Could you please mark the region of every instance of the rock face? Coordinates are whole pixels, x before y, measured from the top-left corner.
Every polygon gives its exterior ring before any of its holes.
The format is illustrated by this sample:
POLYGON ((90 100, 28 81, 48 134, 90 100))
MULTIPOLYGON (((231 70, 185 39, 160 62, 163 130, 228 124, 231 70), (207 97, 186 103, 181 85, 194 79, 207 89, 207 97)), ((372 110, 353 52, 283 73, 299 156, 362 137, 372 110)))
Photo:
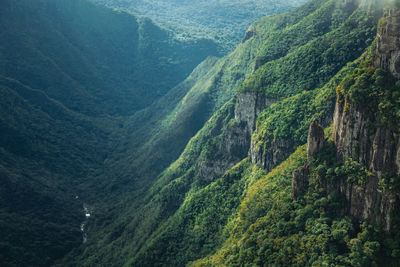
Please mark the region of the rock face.
POLYGON ((385 177, 395 177, 400 175, 400 137, 398 133, 384 126, 374 127, 374 123, 377 119, 376 115, 370 112, 367 114, 356 107, 344 108, 347 104, 344 99, 338 98, 334 115, 334 141, 336 145, 338 156, 343 159, 350 158, 364 164, 375 175, 370 177, 366 184, 360 185, 353 184, 342 181, 335 185, 328 186, 328 191, 334 187, 346 196, 348 203, 348 213, 357 218, 373 221, 383 226, 384 230, 390 231, 392 227, 391 214, 398 212, 400 201, 400 196, 389 192, 383 192, 379 186, 379 181, 385 177))
POLYGON ((384 16, 381 21, 378 29, 375 61, 375 65, 380 68, 384 69, 390 72, 395 77, 400 80, 400 10, 393 8, 387 8, 384 13, 384 16))
POLYGON ((277 101, 274 99, 266 98, 262 93, 256 92, 246 92, 237 94, 237 101, 235 109, 235 120, 239 123, 244 125, 250 137, 256 126, 256 120, 258 116, 264 109, 268 107, 277 101))
MULTIPOLYGON (((309 159, 314 155, 320 151, 326 143, 323 127, 319 123, 319 122, 316 118, 310 125, 307 138, 307 159, 309 159)), ((292 172, 292 185, 291 198, 295 199, 308 188, 308 180, 309 170, 308 161, 304 166, 292 172)))
POLYGON ((261 112, 272 104, 277 101, 274 99, 266 98, 262 93, 254 92, 246 92, 238 95, 236 108, 235 111, 235 119, 245 127, 247 136, 249 141, 249 158, 251 162, 259 165, 267 170, 271 170, 289 156, 285 151, 291 152, 290 148, 294 147, 291 141, 276 139, 269 145, 268 149, 257 145, 255 141, 251 140, 251 135, 256 129, 256 119, 261 112))
POLYGON ((292 140, 283 139, 279 138, 274 138, 271 142, 263 141, 261 147, 256 141, 252 140, 249 152, 249 158, 251 162, 259 165, 263 168, 269 171, 271 170, 282 162, 294 151, 295 145, 292 140))
POLYGON ((245 33, 245 35, 242 41, 243 44, 245 42, 254 36, 255 34, 255 32, 250 30, 247 30, 245 33))
POLYGON ((255 129, 257 116, 268 106, 275 102, 273 99, 265 98, 264 94, 247 92, 245 93, 239 93, 236 97, 236 102, 234 112, 235 123, 229 126, 223 131, 217 153, 224 156, 219 157, 219 159, 207 159, 197 164, 196 169, 202 180, 207 181, 211 181, 218 177, 222 176, 227 170, 231 168, 237 163, 248 155, 250 145, 251 135, 255 129))
MULTIPOLYGON (((277 137, 270 141, 264 140, 260 142, 256 140, 252 140, 249 152, 249 158, 251 162, 259 165, 265 169, 269 171, 271 170, 284 161, 294 150, 299 144, 295 144, 292 138, 281 138, 277 137)), ((319 138, 323 135, 323 128, 329 126, 332 122, 333 106, 332 104, 332 109, 328 110, 321 119, 322 128, 320 125, 320 132, 315 126, 320 124, 316 121, 311 134, 311 135, 314 140, 310 145, 310 151, 316 150, 311 154, 318 152, 323 145, 325 141, 319 138)))
POLYGON ((295 199, 306 190, 308 186, 308 182, 309 168, 307 164, 306 165, 298 169, 293 171, 292 176, 292 184, 291 199, 295 199))
MULTIPOLYGON (((350 158, 364 164, 373 175, 369 177, 367 182, 361 185, 340 181, 336 184, 327 186, 329 191, 337 189, 344 194, 348 202, 348 208, 347 213, 357 218, 372 221, 382 226, 387 232, 393 228, 392 215, 398 213, 400 208, 400 196, 388 190, 383 190, 380 185, 381 179, 400 179, 400 136, 399 132, 378 121, 377 111, 368 110, 352 105, 340 96, 337 100, 334 115, 334 141, 336 145, 338 157, 342 159, 350 158)), ((386 8, 378 29, 375 56, 375 66, 387 70, 396 78, 400 80, 400 9, 386 8)))
POLYGON ((370 171, 374 173, 380 178, 387 175, 392 176, 400 175, 400 137, 399 133, 385 126, 373 127, 378 118, 372 114, 368 115, 361 111, 353 107, 345 111, 344 109, 345 103, 339 100, 336 104, 336 109, 334 115, 334 139, 337 149, 339 157, 343 159, 350 157, 367 166, 370 171))
POLYGON ((307 140, 307 157, 309 158, 320 151, 323 146, 325 145, 325 141, 324 130, 320 125, 318 120, 314 120, 310 125, 307 140))

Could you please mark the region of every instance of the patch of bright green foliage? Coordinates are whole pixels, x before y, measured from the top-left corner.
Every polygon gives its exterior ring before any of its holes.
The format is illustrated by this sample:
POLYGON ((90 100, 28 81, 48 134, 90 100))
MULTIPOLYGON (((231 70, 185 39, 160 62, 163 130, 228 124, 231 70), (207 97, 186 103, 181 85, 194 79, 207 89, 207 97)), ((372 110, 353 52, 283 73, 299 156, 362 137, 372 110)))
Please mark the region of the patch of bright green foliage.
MULTIPOLYGON (((278 99, 284 98, 306 90, 310 90, 322 86, 348 62, 352 61, 359 57, 370 44, 375 36, 379 14, 367 10, 358 8, 352 13, 343 24, 341 24, 335 29, 312 40, 296 49, 285 56, 267 63, 262 66, 241 85, 239 91, 255 91, 264 92, 267 97, 278 99)), ((307 19, 311 19, 310 15, 307 19)))
MULTIPOLYGON (((234 103, 230 102, 217 112, 200 132, 194 136, 179 159, 159 176, 144 198, 134 203, 140 208, 127 208, 122 215, 104 228, 104 232, 95 237, 96 242, 89 244, 84 253, 77 257, 70 255, 77 262, 84 262, 88 264, 108 263, 152 265, 156 263, 160 265, 183 264, 196 259, 194 251, 199 250, 198 257, 214 252, 227 237, 225 227, 235 228, 236 224, 229 214, 229 210, 234 213, 239 200, 227 195, 228 211, 220 211, 222 215, 221 220, 215 220, 217 226, 207 227, 218 209, 212 205, 212 211, 199 204, 207 205, 224 199, 207 195, 214 182, 204 179, 197 171, 198 166, 221 159, 230 162, 229 154, 218 154, 225 128, 241 127, 233 121, 234 103), (194 195, 211 200, 203 202, 198 198, 189 198, 194 195), (191 209, 195 210, 199 215, 189 214, 191 209), (217 237, 213 243, 212 239, 215 233, 217 237), (173 254, 180 254, 175 259, 173 254)), ((335 62, 336 73, 333 69, 320 76, 324 78, 317 85, 300 87, 292 83, 288 94, 294 97, 277 103, 264 113, 257 124, 260 130, 264 127, 263 121, 268 125, 265 132, 260 131, 260 145, 266 136, 295 137, 295 143, 291 151, 285 151, 287 157, 295 150, 296 146, 305 142, 309 123, 314 117, 323 118, 332 113, 336 87, 345 71, 334 79, 329 86, 323 87, 347 62, 359 57, 374 35, 375 17, 366 15, 365 11, 357 11, 347 19, 344 24, 330 22, 323 25, 323 32, 329 31, 332 38, 308 36, 313 40, 308 44, 302 46, 303 39, 289 44, 292 48, 285 57, 299 59, 296 66, 305 65, 299 58, 307 54, 308 58, 318 56, 319 50, 308 50, 302 47, 325 45, 330 45, 333 39, 337 42, 335 47, 344 54, 340 62, 335 62), (355 50, 342 48, 342 46, 361 46, 355 50), (340 35, 348 30, 352 34, 340 35), (311 90, 319 87, 324 89, 311 90)), ((259 50, 273 32, 284 32, 280 35, 289 37, 296 31, 286 29, 298 23, 297 29, 306 32, 307 26, 312 24, 312 15, 306 19, 302 18, 314 13, 320 17, 326 16, 332 19, 334 10, 341 10, 342 6, 329 2, 325 8, 318 11, 319 5, 329 1, 311 1, 306 7, 284 14, 264 18, 250 28, 256 34, 245 42, 240 44, 235 52, 216 63, 210 71, 214 73, 196 84, 162 123, 163 127, 184 125, 196 116, 186 116, 188 111, 201 115, 211 114, 232 97, 245 77, 257 75, 251 73, 259 50), (181 118, 186 118, 183 123, 175 124, 181 118)), ((308 73, 302 74, 302 68, 289 72, 283 76, 292 81, 298 78, 299 82, 308 79, 308 73)), ((150 150, 157 153, 149 153, 149 161, 162 159, 168 145, 163 145, 150 150)), ((291 61, 285 61, 281 68, 293 65, 291 61)), ((214 177, 217 182, 230 176, 223 178, 214 177)), ((241 186, 235 188, 240 191, 246 188, 241 186)), ((236 162, 247 156, 243 154, 242 158, 235 158, 236 162)), ((278 62, 280 58, 272 58, 273 62, 278 62)), ((284 183, 288 186, 291 182, 285 179, 284 183)), ((347 70, 354 68, 351 63, 347 70)), ((286 172, 290 177, 291 169, 286 172)), ((298 162, 296 168, 303 163, 298 162)), ((172 127, 170 133, 175 133, 172 127)))
POLYGON ((285 155, 284 159, 294 151, 296 147, 306 142, 309 125, 315 118, 325 124, 325 126, 329 125, 332 119, 336 98, 335 89, 346 75, 353 72, 361 62, 364 56, 357 60, 348 64, 339 72, 326 84, 322 88, 318 88, 310 91, 304 91, 296 95, 280 101, 266 109, 257 117, 257 127, 252 136, 252 141, 256 147, 261 147, 264 152, 269 151, 274 143, 279 143, 290 144, 283 152, 285 155))
POLYGON ((357 222, 344 215, 346 200, 336 191, 326 192, 326 182, 345 177, 359 176, 360 168, 352 163, 338 161, 334 144, 330 143, 319 153, 312 158, 309 163, 310 174, 308 190, 303 196, 293 201, 290 198, 292 171, 302 165, 306 159, 305 146, 301 146, 290 158, 278 167, 255 183, 247 190, 245 199, 241 203, 237 219, 233 220, 235 226, 230 227, 230 236, 216 254, 195 262, 193 266, 242 266, 250 263, 256 266, 270 265, 299 266, 376 266, 380 263, 393 264, 398 260, 398 251, 399 243, 396 236, 387 236, 378 228, 365 222, 357 222))
POLYGON ((400 81, 398 81, 388 72, 382 69, 374 67, 373 58, 373 51, 374 46, 371 46, 362 63, 356 70, 346 76, 337 88, 337 93, 341 101, 345 101, 346 105, 345 109, 351 110, 350 109, 355 106, 370 116, 374 117, 376 121, 376 126, 387 125, 397 132, 400 130, 398 125, 400 125, 400 81))

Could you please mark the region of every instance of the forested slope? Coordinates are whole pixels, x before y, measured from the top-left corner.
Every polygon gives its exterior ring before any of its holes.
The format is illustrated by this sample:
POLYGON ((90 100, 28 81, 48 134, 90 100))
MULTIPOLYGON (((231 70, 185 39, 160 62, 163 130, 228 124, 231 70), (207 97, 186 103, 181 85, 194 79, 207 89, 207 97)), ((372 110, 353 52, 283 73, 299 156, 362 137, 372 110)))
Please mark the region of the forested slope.
MULTIPOLYGON (((229 221, 234 217, 239 205, 246 193, 247 188, 266 172, 270 171, 289 156, 297 146, 306 142, 308 124, 315 118, 320 118, 326 126, 332 121, 336 86, 344 76, 354 68, 355 63, 340 71, 348 62, 358 58, 371 43, 375 36, 377 22, 381 14, 379 7, 372 9, 355 1, 311 1, 307 5, 288 13, 263 19, 248 29, 249 37, 230 55, 215 64, 213 72, 220 62, 224 63, 207 87, 194 86, 177 106, 176 110, 164 123, 179 117, 180 111, 194 103, 201 95, 214 96, 204 103, 217 103, 228 95, 235 96, 219 109, 196 135, 191 140, 180 158, 160 175, 141 203, 144 207, 133 207, 124 215, 120 216, 102 230, 101 246, 91 243, 80 260, 89 266, 103 262, 116 262, 133 266, 176 265, 182 266, 202 255, 207 255, 220 246, 229 235, 229 221), (275 73, 282 74, 286 67, 296 71, 286 72, 279 84, 289 89, 277 91, 273 97, 261 91, 243 89, 253 80, 266 77, 275 73), (267 169, 256 168, 245 160, 231 172, 224 173, 247 156, 249 150, 265 145, 271 149, 274 158, 267 169), (256 125, 253 120, 266 108, 264 119, 267 123, 257 124, 258 145, 251 142, 250 137, 256 125), (276 50, 269 37, 290 39, 291 49, 276 50), (334 61, 324 60, 324 55, 319 53, 318 47, 330 48, 341 56, 334 61), (318 73, 313 76, 301 71, 305 66, 302 57, 314 59, 309 68, 318 73), (271 59, 260 67, 256 60, 277 51, 271 59), (321 19, 325 21, 311 34, 308 27, 321 19), (241 79, 226 79, 233 73, 241 74, 241 79), (250 54, 249 61, 240 61, 242 55, 250 54), (304 35, 291 31, 291 27, 304 31, 304 35), (241 91, 236 90, 245 78, 241 91), (237 62, 247 62, 240 66, 237 62), (265 134, 263 127, 269 129, 265 134), (279 147, 281 143, 288 146, 279 147), (258 71, 264 68, 265 72, 258 71)), ((155 150, 145 158, 150 159, 160 151, 155 150)), ((276 85, 272 84, 265 87, 274 90, 276 85)), ((253 163, 259 163, 255 154, 253 163)), ((251 152, 248 161, 253 160, 251 152)), ((218 105, 213 104, 211 108, 215 109, 218 105)))
POLYGON ((1 48, 3 52, 0 59, 2 76, 15 79, 33 88, 42 90, 50 97, 61 102, 68 108, 89 115, 128 115, 147 106, 187 77, 195 66, 208 56, 217 54, 215 44, 208 40, 199 40, 195 42, 182 42, 172 39, 172 33, 156 26, 148 18, 139 19, 124 12, 115 12, 84 0, 64 1, 60 0, 35 2, 24 0, 22 1, 2 1, 0 21, 2 28, 0 33, 2 39, 1 48))
POLYGON ((86 1, 42 0, 35 3, 25 0, 19 2, 1 1, 0 22, 4 26, 0 32, 7 42, 0 45, 0 73, 1 106, 0 175, 2 183, 0 190, 0 229, 4 236, 0 243, 0 263, 11 266, 41 265, 82 266, 204 266, 287 265, 395 266, 399 259, 399 172, 400 168, 398 43, 400 19, 398 1, 360 0, 312 0, 300 7, 278 15, 264 17, 249 27, 242 41, 232 53, 222 58, 205 56, 218 54, 214 42, 177 41, 168 31, 158 28, 149 20, 110 10, 86 1), (79 227, 83 220, 87 242, 83 243, 79 227), (83 204, 92 215, 85 220, 83 204), (194 51, 202 51, 195 57, 189 57, 194 51))
POLYGON ((122 125, 122 116, 130 115, 154 102, 185 78, 197 64, 210 55, 217 55, 215 43, 207 40, 195 42, 182 42, 171 39, 171 33, 154 25, 149 19, 135 17, 122 12, 116 12, 83 0, 23 1, 0 1, 0 93, 1 97, 0 126, 0 175, 1 179, 0 196, 0 231, 2 236, 0 254, 1 266, 50 266, 55 260, 83 242, 80 226, 84 219, 83 204, 87 195, 97 195, 89 186, 97 181, 90 178, 102 173, 103 162, 112 151, 116 140, 122 138, 117 131, 122 125))
POLYGON ((308 1, 304 0, 295 0, 279 1, 275 0, 221 1, 210 0, 206 1, 170 0, 172 1, 149 0, 145 1, 141 0, 114 0, 110 1, 100 0, 95 1, 110 7, 130 12, 134 14, 149 17, 161 25, 168 28, 172 28, 176 34, 177 38, 184 39, 210 38, 219 44, 219 48, 225 54, 235 49, 237 45, 243 38, 243 34, 250 25, 256 20, 264 16, 280 13, 301 5, 308 1))

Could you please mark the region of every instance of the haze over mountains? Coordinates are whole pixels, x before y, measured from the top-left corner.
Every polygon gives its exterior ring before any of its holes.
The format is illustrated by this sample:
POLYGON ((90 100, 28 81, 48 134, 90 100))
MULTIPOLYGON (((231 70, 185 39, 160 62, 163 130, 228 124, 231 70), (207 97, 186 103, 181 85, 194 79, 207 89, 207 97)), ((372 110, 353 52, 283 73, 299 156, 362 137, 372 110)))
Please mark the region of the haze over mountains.
POLYGON ((400 255, 399 221, 400 199, 400 112, 398 70, 400 7, 399 1, 357 0, 311 0, 297 8, 303 1, 229 1, 165 2, 61 0, 5 0, 0 2, 0 134, 0 265, 9 266, 287 266, 397 266, 400 255), (232 53, 222 56, 237 39, 244 26, 263 13, 285 12, 259 19, 249 27, 232 53), (138 17, 125 11, 152 16, 163 28, 144 17, 138 17), (213 38, 222 32, 220 40, 213 38))
POLYGON ((232 51, 243 38, 243 34, 246 30, 255 20, 267 15, 272 14, 296 7, 306 2, 306 0, 287 0, 283 1, 269 0, 250 0, 242 1, 236 0, 232 1, 222 0, 201 0, 197 1, 183 0, 172 0, 168 1, 152 0, 148 1, 140 0, 94 0, 97 2, 113 8, 131 12, 138 15, 148 17, 154 20, 158 24, 173 30, 179 39, 205 38, 209 38, 217 42, 224 53, 232 51))

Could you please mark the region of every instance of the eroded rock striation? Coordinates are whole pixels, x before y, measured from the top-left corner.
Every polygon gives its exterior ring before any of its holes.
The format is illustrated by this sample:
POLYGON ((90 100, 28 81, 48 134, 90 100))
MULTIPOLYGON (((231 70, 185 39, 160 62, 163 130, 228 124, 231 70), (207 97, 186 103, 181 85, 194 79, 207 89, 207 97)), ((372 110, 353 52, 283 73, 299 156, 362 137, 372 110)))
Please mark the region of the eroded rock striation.
POLYGON ((381 20, 380 23, 377 35, 375 63, 376 67, 384 69, 388 71, 395 77, 400 80, 400 9, 391 7, 385 9, 384 16, 381 20))
MULTIPOLYGON (((348 202, 348 213, 357 218, 373 221, 382 226, 387 232, 393 228, 392 215, 400 211, 400 195, 384 188, 380 184, 385 179, 400 180, 400 134, 398 129, 380 122, 376 110, 366 110, 361 107, 354 106, 340 95, 337 100, 334 115, 334 141, 336 145, 338 157, 342 159, 351 158, 365 165, 372 174, 367 182, 361 185, 341 181, 337 184, 330 186, 336 188, 345 195, 348 202)), ((375 55, 375 66, 389 71, 395 78, 400 79, 400 10, 391 6, 385 9, 384 16, 381 20, 378 28, 375 55)))
POLYGON ((311 124, 309 128, 308 136, 307 137, 307 157, 309 158, 320 151, 323 146, 325 145, 325 141, 324 130, 317 119, 315 119, 311 124))
POLYGON ((292 184, 291 199, 295 199, 304 192, 307 188, 309 183, 308 182, 309 168, 307 164, 306 165, 300 168, 293 171, 292 176, 292 184))
POLYGON ((256 127, 256 120, 258 116, 264 109, 268 107, 277 101, 274 99, 268 98, 261 92, 243 92, 238 94, 236 100, 237 102, 235 108, 235 120, 244 126, 249 136, 252 134, 256 127))
POLYGON ((213 158, 207 158, 196 165, 196 169, 201 179, 204 180, 211 181, 218 177, 222 176, 227 170, 231 168, 241 160, 247 156, 249 151, 251 136, 256 127, 256 120, 259 114, 267 107, 276 102, 275 100, 267 98, 262 93, 254 92, 246 92, 244 93, 237 93, 236 100, 233 117, 234 117, 234 123, 228 125, 221 135, 221 141, 218 146, 217 153, 222 156, 217 159, 213 158))
POLYGON ((310 172, 309 169, 308 161, 311 157, 317 153, 325 146, 326 142, 324 131, 323 127, 319 123, 319 122, 316 118, 310 125, 307 137, 307 160, 306 164, 292 173, 292 185, 291 198, 295 199, 307 189, 308 185, 308 176, 310 172))
POLYGON ((338 157, 342 159, 350 158, 364 164, 374 175, 370 176, 365 184, 360 185, 341 181, 335 186, 339 191, 345 195, 348 202, 348 213, 357 218, 373 221, 383 226, 384 230, 390 231, 392 227, 392 222, 391 214, 399 209, 400 200, 399 196, 393 193, 383 190, 379 184, 381 180, 395 177, 400 175, 400 137, 399 133, 384 125, 377 127, 374 125, 378 118, 374 113, 369 113, 359 110, 357 107, 345 108, 348 103, 339 97, 336 105, 336 109, 334 115, 334 139, 337 149, 338 157))

